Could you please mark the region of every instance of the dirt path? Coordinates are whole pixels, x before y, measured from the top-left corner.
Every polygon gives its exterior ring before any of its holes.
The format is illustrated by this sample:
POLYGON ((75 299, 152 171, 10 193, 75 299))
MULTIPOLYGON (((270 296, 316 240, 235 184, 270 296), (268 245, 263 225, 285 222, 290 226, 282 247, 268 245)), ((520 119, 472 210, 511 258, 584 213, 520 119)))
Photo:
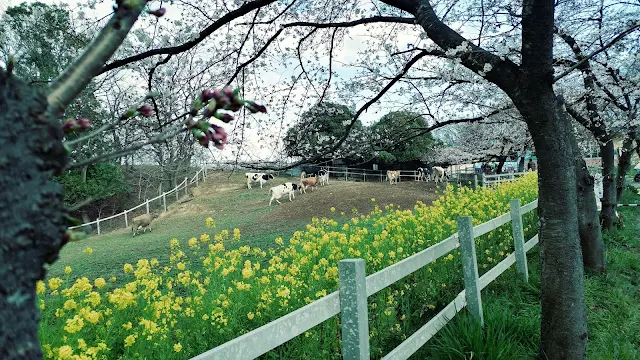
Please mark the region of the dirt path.
POLYGON ((434 183, 402 182, 396 185, 391 185, 387 183, 371 182, 366 183, 356 182, 332 181, 328 186, 319 186, 315 191, 307 190, 306 194, 301 195, 297 191, 295 200, 290 203, 286 197, 281 198, 282 205, 272 206, 272 210, 265 214, 263 220, 269 222, 291 221, 295 220, 310 221, 312 217, 334 217, 342 212, 346 215, 352 215, 352 209, 356 208, 361 214, 370 212, 377 205, 381 207, 390 204, 398 205, 403 209, 413 208, 418 200, 428 204, 437 198, 434 183), (335 207, 337 213, 331 214, 330 207, 335 207))

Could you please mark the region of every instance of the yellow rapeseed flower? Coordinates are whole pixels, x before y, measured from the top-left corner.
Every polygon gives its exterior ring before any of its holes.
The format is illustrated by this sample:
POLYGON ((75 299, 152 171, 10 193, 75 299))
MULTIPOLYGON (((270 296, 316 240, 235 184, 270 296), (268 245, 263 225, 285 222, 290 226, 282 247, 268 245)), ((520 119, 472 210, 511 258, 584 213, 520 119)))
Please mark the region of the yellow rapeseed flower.
POLYGON ((209 217, 207 217, 206 220, 206 226, 209 228, 215 228, 216 226, 216 224, 213 218, 209 217))
POLYGON ((253 312, 249 312, 247 315, 248 319, 250 320, 254 319, 255 315, 253 312))
POLYGON ((106 284, 106 282, 104 278, 103 278, 100 277, 95 279, 94 284, 99 289, 105 286, 106 284))
POLYGON ((87 247, 84 251, 85 254, 90 255, 93 253, 93 249, 89 247, 87 247))
POLYGON ((58 359, 68 359, 72 357, 73 355, 73 350, 70 346, 66 345, 62 346, 58 349, 58 359))
POLYGON ((36 293, 39 294, 43 294, 46 290, 46 289, 45 285, 43 281, 39 280, 36 284, 36 293))
POLYGON ((177 344, 174 344, 173 348, 175 352, 180 352, 182 349, 183 348, 181 344, 179 343, 175 343, 177 344))
POLYGON ((72 268, 70 266, 66 266, 64 270, 64 273, 68 275, 69 274, 72 272, 72 268))
POLYGON ((133 345, 135 343, 136 339, 137 336, 132 334, 132 335, 127 336, 124 341, 124 345, 125 347, 129 347, 133 345))
POLYGON ((132 272, 133 270, 133 266, 131 264, 127 263, 125 263, 123 267, 124 272, 127 273, 132 272))

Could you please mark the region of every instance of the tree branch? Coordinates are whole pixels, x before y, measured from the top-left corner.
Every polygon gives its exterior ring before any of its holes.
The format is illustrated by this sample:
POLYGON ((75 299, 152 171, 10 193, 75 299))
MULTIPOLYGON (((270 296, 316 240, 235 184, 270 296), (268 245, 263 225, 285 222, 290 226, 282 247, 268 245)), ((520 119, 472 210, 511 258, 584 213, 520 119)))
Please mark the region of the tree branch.
POLYGON ((485 78, 510 94, 517 90, 519 69, 517 65, 508 59, 503 59, 470 42, 448 26, 439 19, 428 0, 382 0, 382 2, 413 14, 416 18, 418 23, 426 32, 428 37, 447 53, 451 57, 459 58, 464 66, 485 78), (487 64, 491 66, 491 71, 484 70, 487 64))
POLYGON ((640 23, 634 25, 620 34, 615 37, 608 43, 599 49, 593 52, 579 61, 573 66, 568 69, 564 72, 554 78, 553 81, 554 83, 571 73, 574 70, 580 67, 583 63, 587 61, 593 57, 609 48, 629 34, 640 27, 640 23))
POLYGON ((155 49, 151 50, 132 56, 119 60, 114 61, 106 65, 100 70, 100 74, 155 55, 167 54, 171 54, 175 55, 188 50, 200 43, 213 33, 224 25, 236 19, 245 15, 254 10, 274 3, 277 0, 255 0, 241 6, 237 9, 229 12, 207 27, 200 32, 198 37, 181 45, 177 46, 155 49))
POLYGON ((93 78, 101 73, 100 69, 115 52, 122 43, 141 13, 147 2, 143 1, 137 6, 130 8, 123 5, 119 7, 106 25, 77 60, 50 84, 47 100, 49 111, 55 115, 61 113, 89 83, 93 78))

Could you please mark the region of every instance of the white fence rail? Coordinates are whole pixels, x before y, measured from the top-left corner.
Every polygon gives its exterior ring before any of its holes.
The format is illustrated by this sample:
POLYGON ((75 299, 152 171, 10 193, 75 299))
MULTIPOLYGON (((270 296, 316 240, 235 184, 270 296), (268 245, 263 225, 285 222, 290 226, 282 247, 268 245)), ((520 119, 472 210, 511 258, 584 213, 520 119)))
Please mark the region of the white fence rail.
POLYGON ((74 229, 94 225, 96 225, 97 234, 100 235, 101 231, 100 223, 105 221, 114 219, 123 216, 125 228, 129 226, 129 214, 138 209, 145 207, 147 215, 150 213, 150 209, 149 204, 155 201, 161 200, 164 211, 167 211, 167 202, 166 197, 175 193, 176 201, 180 198, 180 191, 184 190, 186 196, 188 187, 194 184, 196 186, 200 183, 198 182, 206 180, 207 172, 206 164, 190 179, 187 177, 179 184, 171 190, 162 193, 162 194, 151 199, 147 199, 142 203, 134 207, 117 214, 102 218, 99 218, 93 221, 70 227, 68 229, 74 229))
POLYGON ((411 336, 382 359, 407 359, 431 338, 464 307, 468 306, 473 315, 483 323, 480 291, 516 262, 518 272, 524 281, 528 281, 526 253, 538 243, 538 234, 525 243, 522 219, 522 215, 537 208, 538 199, 521 207, 519 199, 511 200, 511 212, 474 227, 471 223, 471 217, 459 217, 458 222, 458 231, 443 241, 373 274, 366 276, 364 272, 364 259, 347 259, 339 261, 339 273, 340 285, 338 290, 299 309, 230 341, 192 358, 194 360, 237 360, 254 359, 272 350, 299 335, 336 315, 341 314, 343 353, 343 359, 369 359, 369 343, 366 298, 400 280, 455 249, 460 247, 465 284, 465 289, 457 295, 455 299, 411 336), (475 253, 475 238, 496 229, 510 221, 512 222, 515 251, 479 278, 475 253))
MULTIPOLYGON (((489 186, 501 183, 507 181, 512 181, 528 173, 526 172, 517 172, 492 175, 478 174, 472 169, 460 169, 449 174, 448 178, 443 180, 449 182, 461 183, 472 182, 474 189, 478 186, 489 186)), ((386 171, 356 168, 313 165, 328 170, 330 177, 340 180, 355 181, 374 181, 383 182, 387 181, 387 176, 386 171)), ((419 181, 419 174, 417 170, 400 170, 400 181, 419 181)))

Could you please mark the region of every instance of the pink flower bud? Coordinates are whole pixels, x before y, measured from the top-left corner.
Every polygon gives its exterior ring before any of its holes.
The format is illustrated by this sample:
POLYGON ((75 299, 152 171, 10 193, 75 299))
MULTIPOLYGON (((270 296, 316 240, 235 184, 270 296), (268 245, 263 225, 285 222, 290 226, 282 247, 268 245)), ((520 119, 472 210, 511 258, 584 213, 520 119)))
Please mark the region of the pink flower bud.
POLYGON ((79 126, 82 131, 89 129, 91 126, 91 124, 89 120, 85 118, 83 118, 76 121, 79 126))
POLYGON ((153 109, 150 105, 146 104, 143 105, 137 108, 137 112, 141 115, 148 118, 152 116, 153 116, 153 109))
POLYGON ((70 133, 74 131, 79 127, 77 121, 73 119, 72 119, 63 123, 62 128, 63 132, 66 133, 70 133))
POLYGON ((209 89, 204 89, 206 90, 203 90, 200 96, 202 102, 206 102, 214 98, 214 93, 213 91, 209 89))
POLYGON ((160 8, 158 9, 153 11, 149 11, 150 14, 155 16, 159 18, 160 17, 161 17, 166 13, 166 9, 164 8, 160 8))
POLYGON ((231 99, 233 99, 235 96, 234 90, 229 86, 225 86, 222 91, 224 94, 226 96, 231 99))
POLYGON ((207 136, 203 136, 205 137, 198 138, 199 144, 204 147, 208 147, 209 145, 210 140, 209 139, 207 136))

